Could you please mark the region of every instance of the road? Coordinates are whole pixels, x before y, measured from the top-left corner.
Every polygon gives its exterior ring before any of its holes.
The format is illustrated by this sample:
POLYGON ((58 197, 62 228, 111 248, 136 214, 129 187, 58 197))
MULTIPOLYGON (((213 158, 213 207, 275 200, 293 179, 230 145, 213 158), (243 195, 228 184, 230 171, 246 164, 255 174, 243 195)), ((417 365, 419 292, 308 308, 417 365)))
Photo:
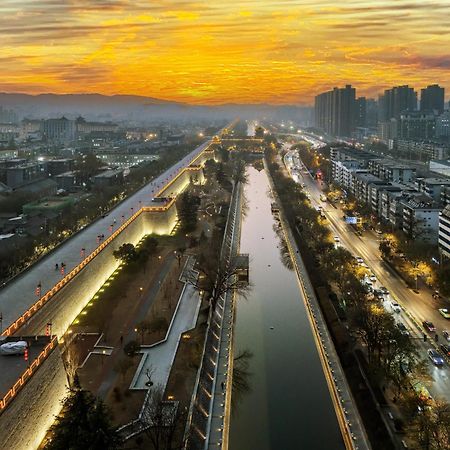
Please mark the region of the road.
MULTIPOLYGON (((379 250, 379 238, 373 231, 365 231, 362 236, 358 236, 353 228, 344 222, 341 209, 332 205, 328 202, 323 202, 319 199, 322 192, 320 181, 313 179, 297 155, 289 153, 285 159, 286 164, 294 180, 305 185, 305 190, 309 193, 312 205, 322 207, 332 233, 340 238, 340 244, 347 249, 355 256, 361 256, 371 271, 377 278, 374 288, 384 286, 389 290, 390 294, 384 303, 385 307, 394 314, 397 322, 403 322, 408 328, 418 347, 420 356, 427 358, 426 352, 434 343, 435 334, 439 335, 439 343, 445 343, 442 333, 443 330, 450 330, 450 322, 439 313, 438 308, 449 306, 442 300, 434 300, 430 289, 421 289, 418 294, 406 286, 402 278, 382 260, 379 250), (436 333, 427 333, 428 341, 423 343, 423 336, 424 330, 421 324, 424 320, 432 321, 436 328, 436 333), (401 306, 401 313, 393 313, 392 302, 398 302, 401 306)), ((450 402, 450 370, 449 366, 450 360, 447 360, 447 364, 439 369, 430 362, 430 372, 434 381, 428 389, 434 398, 444 398, 450 402)), ((286 144, 286 150, 290 147, 286 144)))
POLYGON ((38 300, 36 289, 37 285, 41 283, 41 296, 51 289, 68 273, 75 267, 101 243, 100 236, 108 237, 122 222, 126 220, 143 206, 149 205, 156 194, 196 158, 212 141, 207 141, 196 148, 190 153, 151 182, 123 201, 106 215, 79 232, 44 258, 36 263, 29 269, 6 285, 0 292, 0 312, 2 319, 2 331, 6 328, 38 300), (64 274, 61 269, 61 263, 65 264, 64 274))

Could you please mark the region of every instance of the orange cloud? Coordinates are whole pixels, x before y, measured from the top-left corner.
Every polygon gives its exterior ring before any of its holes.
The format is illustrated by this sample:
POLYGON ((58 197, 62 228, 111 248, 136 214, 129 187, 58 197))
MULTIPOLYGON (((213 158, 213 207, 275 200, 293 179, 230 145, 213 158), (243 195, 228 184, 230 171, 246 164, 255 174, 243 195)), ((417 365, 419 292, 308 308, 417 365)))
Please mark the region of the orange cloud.
POLYGON ((409 0, 398 0, 394 3, 381 0, 353 0, 340 4, 327 0, 247 0, 236 4, 221 0, 161 0, 155 3, 144 0, 69 0, 65 2, 54 0, 3 0, 0 4, 0 60, 3 64, 0 74, 0 91, 73 93, 78 92, 97 92, 107 94, 135 94, 200 104, 234 102, 310 103, 317 92, 346 83, 356 85, 359 94, 374 95, 389 86, 406 82, 418 88, 436 81, 450 89, 450 54, 448 48, 448 0, 432 0, 418 4, 409 0))

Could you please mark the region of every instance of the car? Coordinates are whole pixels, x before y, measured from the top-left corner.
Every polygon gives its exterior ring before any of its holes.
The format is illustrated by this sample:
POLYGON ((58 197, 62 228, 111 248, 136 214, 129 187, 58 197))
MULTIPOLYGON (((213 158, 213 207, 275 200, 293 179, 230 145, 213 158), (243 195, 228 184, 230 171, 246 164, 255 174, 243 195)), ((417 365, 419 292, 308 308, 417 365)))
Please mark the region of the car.
POLYGON ((450 346, 446 344, 441 344, 440 347, 441 351, 445 354, 444 355, 449 357, 450 355, 450 346))
POLYGON ((429 359, 437 366, 443 366, 444 364, 444 360, 442 356, 442 355, 435 350, 434 349, 430 349, 427 351, 429 359))
POLYGON ((376 276, 373 274, 372 273, 369 277, 369 278, 372 282, 376 282, 377 280, 376 276))
POLYGON ((405 325, 401 322, 400 322, 396 324, 397 327, 403 335, 408 336, 411 334, 409 332, 405 325))
POLYGON ((339 236, 334 236, 334 240, 336 243, 340 242, 340 240, 339 236))
POLYGON ((450 332, 445 330, 442 333, 444 338, 448 341, 450 342, 450 332))
POLYGON ((374 289, 373 294, 374 292, 374 296, 381 300, 384 300, 384 293, 379 289, 374 289))
POLYGON ((375 232, 379 235, 382 235, 384 233, 380 230, 378 228, 375 232))
POLYGON ((394 302, 391 302, 391 306, 394 312, 399 313, 401 313, 401 307, 398 303, 394 302))
POLYGON ((438 310, 443 317, 447 319, 450 319, 450 310, 446 308, 441 308, 438 310))
POLYGON ((361 264, 364 262, 363 258, 358 256, 355 258, 358 263, 361 264))
POLYGON ((389 293, 389 292, 386 287, 382 286, 380 286, 379 289, 386 295, 390 294, 389 293))
POLYGON ((422 324, 425 329, 429 332, 434 332, 436 329, 433 323, 429 321, 423 321, 422 324))

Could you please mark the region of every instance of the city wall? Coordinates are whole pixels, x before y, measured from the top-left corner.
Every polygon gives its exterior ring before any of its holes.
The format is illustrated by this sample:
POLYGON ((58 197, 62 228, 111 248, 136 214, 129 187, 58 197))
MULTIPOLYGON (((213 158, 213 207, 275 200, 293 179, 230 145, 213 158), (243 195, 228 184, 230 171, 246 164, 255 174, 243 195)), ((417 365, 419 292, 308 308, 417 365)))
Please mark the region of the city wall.
POLYGON ((37 448, 44 438, 46 432, 53 422, 55 417, 61 411, 61 400, 67 395, 67 379, 61 356, 59 347, 57 346, 10 404, 0 416, 0 438, 1 448, 11 450, 28 450, 37 448))
POLYGON ((147 234, 169 234, 176 222, 176 207, 174 203, 165 211, 150 212, 150 208, 145 208, 136 214, 136 218, 92 259, 73 279, 54 295, 52 299, 32 316, 15 334, 24 335, 44 334, 48 320, 52 322, 52 334, 62 336, 71 324, 118 266, 119 262, 115 259, 113 252, 125 243, 137 244, 142 237, 147 234))

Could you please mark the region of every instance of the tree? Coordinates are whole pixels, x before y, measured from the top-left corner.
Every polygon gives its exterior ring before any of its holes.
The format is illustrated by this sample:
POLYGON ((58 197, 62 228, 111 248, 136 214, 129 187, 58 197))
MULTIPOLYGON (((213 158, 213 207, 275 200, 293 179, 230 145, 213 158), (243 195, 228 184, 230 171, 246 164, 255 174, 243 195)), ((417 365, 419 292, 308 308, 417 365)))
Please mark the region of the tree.
POLYGON ((427 406, 423 407, 420 413, 416 414, 411 424, 410 432, 422 449, 431 450, 448 450, 450 447, 450 405, 444 401, 437 400, 432 407, 427 406))
POLYGON ((350 316, 350 320, 352 325, 363 342, 366 345, 369 364, 373 363, 373 357, 376 350, 378 350, 378 365, 380 362, 384 342, 386 341, 387 329, 391 329, 394 320, 391 314, 386 311, 379 304, 371 302, 362 302, 351 307, 350 316))
POLYGON ((84 450, 89 449, 94 450, 117 449, 119 446, 119 439, 111 422, 111 417, 109 411, 102 401, 96 398, 90 393, 79 388, 79 386, 71 390, 69 394, 64 401, 62 411, 50 429, 51 434, 51 438, 45 446, 45 450, 84 450))
POLYGON ((238 269, 232 260, 229 264, 225 261, 212 258, 203 259, 203 263, 197 266, 198 273, 198 277, 191 273, 191 278, 187 281, 197 289, 204 291, 210 302, 210 306, 214 309, 219 299, 229 293, 233 292, 245 297, 249 289, 249 285, 238 280, 238 269))
POLYGON ((134 245, 130 243, 125 243, 120 246, 119 249, 115 250, 113 254, 116 260, 120 260, 126 263, 129 263, 137 260, 138 258, 138 254, 134 245))
POLYGON ((176 440, 177 432, 181 432, 186 419, 184 412, 180 411, 179 404, 174 402, 164 401, 164 391, 162 387, 158 385, 151 389, 150 394, 149 406, 146 409, 144 420, 150 425, 145 432, 152 444, 153 450, 174 450, 183 447, 176 440))
POLYGON ((136 328, 137 332, 141 335, 141 343, 143 343, 144 337, 144 336, 152 330, 152 326, 150 321, 148 320, 143 320, 137 324, 136 328))
POLYGON ((445 296, 450 296, 450 264, 446 262, 446 264, 440 267, 437 273, 437 279, 440 292, 445 296))
POLYGON ((126 374, 129 370, 133 364, 132 360, 129 358, 122 358, 120 359, 119 359, 114 367, 114 370, 120 374, 122 378, 123 381, 126 375, 126 374))
POLYGON ((197 223, 198 218, 197 216, 200 203, 200 198, 189 193, 190 192, 186 192, 181 195, 179 200, 177 203, 177 207, 178 217, 180 221, 181 225, 181 230, 184 232, 191 232, 195 230, 197 223))
POLYGON ((379 249, 381 253, 383 259, 390 259, 392 255, 392 248, 389 240, 382 240, 379 245, 379 249))
POLYGON ((134 357, 137 353, 139 351, 140 347, 139 343, 135 340, 132 340, 125 344, 124 348, 124 352, 127 356, 132 357, 134 357))

